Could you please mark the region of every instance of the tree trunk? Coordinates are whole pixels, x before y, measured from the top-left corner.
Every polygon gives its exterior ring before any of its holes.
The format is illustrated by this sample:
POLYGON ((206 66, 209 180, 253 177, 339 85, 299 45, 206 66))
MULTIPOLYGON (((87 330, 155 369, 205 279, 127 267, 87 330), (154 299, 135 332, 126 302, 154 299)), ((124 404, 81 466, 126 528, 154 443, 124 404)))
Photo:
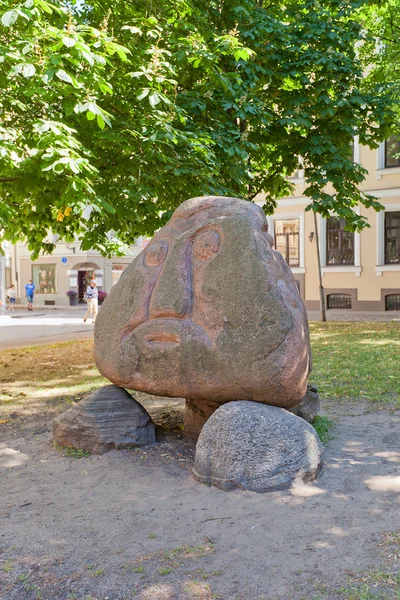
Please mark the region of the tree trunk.
POLYGON ((315 232, 317 252, 318 271, 319 277, 319 284, 320 302, 321 318, 322 322, 326 322, 326 313, 324 291, 322 280, 321 261, 320 257, 319 236, 318 232, 317 219, 316 212, 314 212, 314 218, 315 232))
POLYGON ((6 292, 5 285, 6 287, 5 278, 5 257, 6 256, 1 253, 1 246, 0 249, 0 314, 4 313, 6 309, 6 292))

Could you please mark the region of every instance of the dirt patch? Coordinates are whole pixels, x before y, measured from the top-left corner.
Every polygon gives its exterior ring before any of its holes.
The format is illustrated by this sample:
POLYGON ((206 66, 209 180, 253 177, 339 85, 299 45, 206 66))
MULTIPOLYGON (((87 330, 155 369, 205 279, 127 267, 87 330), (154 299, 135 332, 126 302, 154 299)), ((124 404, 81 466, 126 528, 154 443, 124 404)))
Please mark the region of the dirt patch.
POLYGON ((393 407, 398 401, 397 372, 394 367, 385 381, 382 359, 395 360, 392 340, 398 341, 398 328, 355 328, 341 359, 339 351, 350 332, 331 323, 327 328, 313 327, 316 375, 322 382, 334 382, 340 377, 338 387, 368 399, 378 392, 382 404, 359 399, 323 401, 323 413, 333 420, 332 438, 326 446, 324 471, 318 481, 299 488, 262 495, 237 490, 229 493, 196 482, 191 474, 195 447, 182 436, 183 400, 156 398, 143 394, 135 394, 159 425, 157 446, 90 457, 53 448, 51 438, 51 419, 104 381, 94 367, 91 340, 0 352, 0 599, 5 600, 125 600, 129 598, 149 599, 296 600, 380 600, 397 597, 400 554, 399 516, 400 488, 400 412, 393 407), (368 346, 369 368, 382 370, 378 379, 363 376, 366 367, 361 361, 368 346), (352 371, 343 377, 342 360, 346 360, 352 371))
MULTIPOLYGON (((162 434, 158 446, 74 459, 52 448, 49 422, 43 424, 47 431, 8 432, 0 444, 1 497, 0 502, 0 597, 5 600, 92 600, 220 598, 224 600, 289 600, 369 598, 354 593, 355 580, 377 592, 391 593, 392 587, 361 579, 380 568, 382 535, 395 535, 400 495, 400 438, 398 434, 400 415, 397 411, 367 412, 353 405, 351 414, 342 416, 335 412, 334 439, 327 444, 324 472, 316 483, 287 491, 261 495, 237 491, 228 493, 197 483, 191 475, 194 447, 178 432, 162 434)), ((397 571, 400 553, 392 543, 390 552, 396 556, 387 572, 397 571)))

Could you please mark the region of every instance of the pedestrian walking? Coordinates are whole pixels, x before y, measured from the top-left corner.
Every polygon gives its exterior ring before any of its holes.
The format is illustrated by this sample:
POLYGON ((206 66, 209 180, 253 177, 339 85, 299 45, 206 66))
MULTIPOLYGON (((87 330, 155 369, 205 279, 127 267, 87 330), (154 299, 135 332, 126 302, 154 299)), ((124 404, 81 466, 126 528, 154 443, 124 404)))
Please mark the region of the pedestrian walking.
POLYGON ((84 317, 84 321, 85 323, 90 313, 92 316, 92 322, 94 325, 98 310, 98 289, 95 280, 92 280, 86 291, 86 296, 88 308, 84 317))
POLYGON ((34 284, 33 284, 32 280, 29 280, 28 284, 25 285, 25 293, 28 303, 28 310, 31 311, 33 310, 33 302, 35 290, 36 289, 34 284))
POLYGON ((16 293, 15 286, 16 285, 12 284, 7 291, 7 296, 10 302, 10 305, 8 309, 10 312, 14 312, 15 305, 16 301, 16 293))

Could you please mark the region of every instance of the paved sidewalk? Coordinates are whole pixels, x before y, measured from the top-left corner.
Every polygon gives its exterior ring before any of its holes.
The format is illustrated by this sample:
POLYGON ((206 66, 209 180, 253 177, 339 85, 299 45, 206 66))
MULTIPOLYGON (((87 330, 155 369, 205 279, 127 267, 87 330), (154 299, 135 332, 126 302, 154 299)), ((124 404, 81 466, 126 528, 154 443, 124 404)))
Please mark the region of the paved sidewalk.
POLYGON ((0 349, 15 348, 55 342, 66 341, 93 337, 93 328, 90 317, 86 324, 83 323, 83 317, 87 308, 84 308, 72 311, 54 311, 43 309, 39 309, 29 312, 26 310, 17 310, 13 313, 0 314, 0 349))
MULTIPOLYGON (((359 322, 384 322, 395 321, 400 322, 400 312, 393 311, 381 312, 352 311, 340 310, 331 310, 326 310, 327 321, 359 322)), ((309 321, 321 321, 321 313, 318 311, 307 311, 309 321)))

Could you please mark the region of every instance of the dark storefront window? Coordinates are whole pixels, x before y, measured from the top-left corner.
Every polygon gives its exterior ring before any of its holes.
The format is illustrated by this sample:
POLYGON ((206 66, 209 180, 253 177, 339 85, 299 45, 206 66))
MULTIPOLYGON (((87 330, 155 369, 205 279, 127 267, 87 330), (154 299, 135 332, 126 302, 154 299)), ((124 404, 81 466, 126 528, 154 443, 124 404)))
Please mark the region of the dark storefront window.
POLYGON ((274 226, 275 232, 275 249, 281 253, 289 266, 299 266, 299 219, 283 219, 281 220, 275 220, 274 226))
POLYGON ((385 212, 385 264, 400 264, 400 211, 385 212))
POLYGON ((326 246, 327 250, 326 255, 326 265, 354 265, 354 233, 345 230, 346 220, 338 217, 332 217, 327 219, 326 228, 326 236, 327 242, 326 246))

